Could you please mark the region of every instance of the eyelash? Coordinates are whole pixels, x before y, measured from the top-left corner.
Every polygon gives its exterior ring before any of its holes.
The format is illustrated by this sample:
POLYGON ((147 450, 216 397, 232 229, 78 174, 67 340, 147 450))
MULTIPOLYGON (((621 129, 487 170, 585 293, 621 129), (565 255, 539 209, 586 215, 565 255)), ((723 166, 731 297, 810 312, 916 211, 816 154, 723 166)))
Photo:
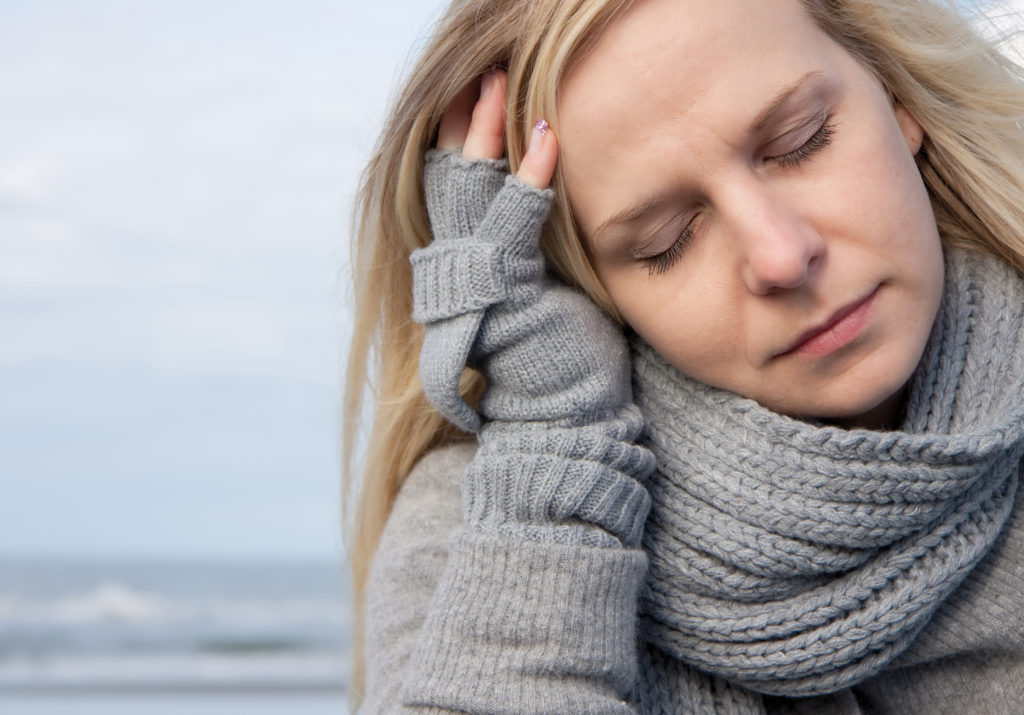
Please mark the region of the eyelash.
POLYGON ((662 253, 644 259, 648 269, 648 276, 660 275, 672 267, 691 241, 693 234, 693 222, 691 221, 682 231, 673 243, 662 253))
POLYGON ((785 168, 795 167, 814 154, 828 146, 831 142, 835 133, 835 125, 829 123, 830 116, 826 118, 822 125, 804 144, 793 151, 783 155, 769 158, 774 162, 785 168))
MULTIPOLYGON (((784 168, 792 168, 797 166, 826 147, 831 143, 835 133, 835 125, 829 123, 830 117, 826 117, 823 123, 815 133, 802 145, 793 151, 769 159, 784 168)), ((660 275, 664 273, 672 267, 693 238, 693 222, 690 222, 683 230, 671 246, 660 254, 643 259, 647 266, 649 276, 660 275)))

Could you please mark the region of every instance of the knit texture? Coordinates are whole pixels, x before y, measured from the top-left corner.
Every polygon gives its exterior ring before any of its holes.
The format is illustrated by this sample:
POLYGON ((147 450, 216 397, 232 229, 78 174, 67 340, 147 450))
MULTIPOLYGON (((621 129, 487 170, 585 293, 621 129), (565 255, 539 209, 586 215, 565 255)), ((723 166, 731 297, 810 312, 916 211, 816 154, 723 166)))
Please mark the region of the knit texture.
POLYGON ((912 385, 901 432, 850 431, 793 420, 770 412, 754 402, 688 379, 637 340, 634 369, 638 401, 648 419, 646 438, 659 463, 650 490, 653 504, 643 543, 651 561, 641 627, 644 639, 680 660, 760 692, 800 696, 832 692, 877 674, 908 648, 948 596, 989 551, 1005 525, 1014 502, 1024 445, 1024 288, 1013 270, 994 258, 961 251, 947 252, 947 281, 939 316, 912 385))
POLYGON ((545 276, 538 238, 553 196, 506 175, 504 161, 467 161, 457 152, 431 151, 426 158, 424 189, 435 242, 411 255, 414 279, 414 318, 427 326, 419 366, 425 394, 454 424, 479 433, 480 448, 463 481, 466 525, 480 533, 608 547, 637 546, 650 502, 641 483, 655 468, 651 454, 636 443, 643 423, 632 401, 629 350, 621 331, 583 295, 545 276), (458 396, 459 378, 466 364, 481 370, 488 383, 481 405, 483 420, 458 396))
POLYGON ((655 468, 652 454, 637 442, 644 423, 632 400, 629 348, 620 330, 583 295, 545 276, 538 239, 553 193, 532 188, 505 173, 503 162, 465 160, 456 152, 434 152, 427 155, 423 184, 435 242, 413 254, 414 318, 426 325, 419 370, 425 394, 455 425, 477 433, 479 447, 461 479, 464 525, 452 538, 445 568, 421 632, 416 653, 409 659, 400 698, 405 705, 477 712, 628 713, 624 698, 636 680, 635 612, 646 559, 637 548, 650 503, 643 482, 655 468), (459 379, 466 364, 479 370, 488 382, 478 415, 458 394, 459 379))
MULTIPOLYGON (((363 714, 453 712, 423 697, 417 706, 402 706, 399 694, 408 682, 411 662, 434 659, 425 646, 423 623, 448 609, 446 597, 452 587, 470 591, 460 600, 462 612, 481 610, 493 621, 496 611, 503 611, 501 638, 473 642, 473 658, 463 659, 457 673, 451 664, 442 665, 451 675, 448 688, 459 690, 461 678, 476 693, 478 712, 501 712, 509 701, 503 689, 492 689, 490 703, 481 696, 492 673, 508 672, 506 686, 520 692, 543 692, 537 712, 544 712, 549 689, 573 688, 578 712, 635 712, 653 715, 765 713, 775 715, 1006 715, 1019 712, 1024 698, 1024 536, 1024 506, 1018 489, 1018 503, 1004 532, 985 559, 944 603, 911 647, 884 672, 853 687, 826 696, 791 698, 760 696, 693 668, 648 643, 633 651, 628 645, 635 632, 635 610, 604 610, 601 604, 589 604, 579 612, 565 600, 565 592, 584 592, 579 584, 569 583, 558 559, 522 560, 519 565, 533 588, 544 588, 561 600, 554 608, 562 617, 558 640, 540 639, 528 647, 547 651, 544 673, 524 671, 519 632, 550 616, 538 603, 539 614, 505 602, 526 596, 521 589, 509 590, 496 607, 488 590, 474 591, 474 583, 490 583, 497 559, 484 558, 474 562, 481 574, 461 573, 459 584, 450 584, 446 566, 450 545, 462 536, 460 478, 476 452, 476 444, 465 442, 445 446, 427 454, 412 471, 396 500, 372 566, 367 597, 367 697, 363 714), (614 697, 598 667, 582 677, 579 654, 608 659, 612 673, 629 670, 613 658, 632 659, 637 678, 629 705, 614 697), (550 657, 563 641, 574 645, 550 657), (542 564, 555 570, 545 574, 542 564)), ((634 592, 644 569, 624 570, 620 566, 639 552, 610 549, 581 549, 574 554, 573 573, 617 574, 594 592, 596 598, 618 590, 634 592)), ((520 700, 524 712, 532 712, 527 701, 520 700)), ((604 606, 621 600, 613 596, 604 606)), ((549 700, 560 702, 557 691, 549 700)))
POLYGON ((634 685, 638 661, 635 627, 638 589, 647 567, 642 551, 496 539, 462 529, 460 478, 475 452, 475 445, 463 443, 445 446, 428 454, 414 469, 397 498, 372 566, 367 598, 367 695, 363 713, 453 712, 524 713, 631 713, 624 696, 634 685))
POLYGON ((644 345, 636 346, 633 383, 660 469, 650 479, 651 451, 635 445, 642 422, 631 398, 629 357, 618 331, 582 296, 545 278, 536 240, 551 197, 505 176, 502 162, 469 162, 441 152, 428 157, 424 186, 437 241, 413 256, 416 317, 427 326, 421 369, 425 391, 443 413, 478 435, 479 445, 462 473, 418 471, 402 491, 372 569, 370 604, 391 584, 386 606, 369 610, 369 680, 382 711, 423 712, 700 713, 857 712, 863 702, 876 712, 942 712, 941 698, 956 699, 956 712, 986 706, 988 715, 1022 699, 1024 628, 1020 588, 1022 527, 1010 512, 1021 462, 1022 361, 1021 279, 995 260, 951 252, 942 311, 910 391, 906 423, 900 433, 849 432, 790 420, 684 378, 644 345), (448 522, 450 540, 438 545, 443 528, 415 529, 422 475, 457 480, 463 524, 448 522), (458 377, 467 363, 482 371, 489 384, 478 414, 458 397, 458 377), (943 689, 936 682, 948 674, 971 684, 943 689), (763 697, 757 691, 800 695, 830 692, 813 698, 763 697), (1002 660, 985 657, 992 648, 1010 649, 1002 660), (649 496, 654 506, 644 531, 649 496))
POLYGON ((459 397, 458 384, 463 367, 470 362, 470 350, 488 306, 508 299, 520 280, 522 289, 535 288, 544 266, 536 247, 537 236, 550 206, 551 194, 513 183, 501 202, 488 211, 506 181, 507 163, 503 160, 464 160, 458 152, 431 150, 426 157, 424 171, 424 192, 434 240, 428 247, 413 252, 410 258, 413 272, 413 320, 428 326, 420 356, 420 377, 426 395, 449 420, 466 431, 475 432, 480 428, 480 417, 459 397), (502 230, 515 229, 518 241, 503 239, 502 230))

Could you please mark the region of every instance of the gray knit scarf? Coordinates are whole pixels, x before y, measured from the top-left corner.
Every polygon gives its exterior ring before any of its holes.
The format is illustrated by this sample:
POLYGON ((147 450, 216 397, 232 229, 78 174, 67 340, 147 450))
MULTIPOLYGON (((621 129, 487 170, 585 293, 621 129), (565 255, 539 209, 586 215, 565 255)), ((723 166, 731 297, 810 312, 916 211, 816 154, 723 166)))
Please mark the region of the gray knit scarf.
POLYGON ((637 400, 648 421, 647 439, 660 468, 649 487, 653 503, 643 542, 651 561, 641 623, 642 637, 667 655, 761 693, 795 696, 832 692, 869 677, 893 661, 926 626, 939 605, 986 554, 1005 523, 1013 503, 1024 452, 1024 282, 1001 261, 967 251, 947 251, 945 293, 929 343, 911 383, 902 431, 846 430, 799 421, 770 412, 754 402, 686 378, 640 341, 635 341, 634 376, 637 400))

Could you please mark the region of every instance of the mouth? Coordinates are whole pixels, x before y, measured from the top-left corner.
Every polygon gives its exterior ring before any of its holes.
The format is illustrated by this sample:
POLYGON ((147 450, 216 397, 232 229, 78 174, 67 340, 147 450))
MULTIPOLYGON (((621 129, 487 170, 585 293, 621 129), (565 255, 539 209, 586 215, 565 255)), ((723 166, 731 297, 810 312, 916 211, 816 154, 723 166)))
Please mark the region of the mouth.
POLYGON ((868 295, 842 307, 836 311, 825 321, 801 334, 787 349, 780 353, 777 357, 790 356, 823 357, 831 354, 850 344, 859 336, 869 319, 874 300, 881 286, 876 286, 868 295))

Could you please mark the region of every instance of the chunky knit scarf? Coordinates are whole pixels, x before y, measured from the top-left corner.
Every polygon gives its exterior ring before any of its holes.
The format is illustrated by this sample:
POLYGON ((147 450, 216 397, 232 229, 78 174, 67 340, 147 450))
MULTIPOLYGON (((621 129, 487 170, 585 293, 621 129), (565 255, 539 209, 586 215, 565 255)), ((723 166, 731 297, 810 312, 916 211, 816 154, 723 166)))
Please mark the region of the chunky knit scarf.
POLYGON ((768 411, 752 401, 687 379, 639 341, 633 346, 636 398, 648 421, 647 439, 660 468, 649 487, 653 504, 643 541, 651 563, 641 625, 643 638, 663 654, 758 692, 794 696, 833 692, 877 673, 904 651, 927 624, 938 607, 988 551, 1008 517, 1018 483, 1024 449, 1024 282, 1001 261, 965 251, 948 251, 945 294, 929 343, 911 383, 904 422, 900 432, 850 431, 798 421, 768 411))

